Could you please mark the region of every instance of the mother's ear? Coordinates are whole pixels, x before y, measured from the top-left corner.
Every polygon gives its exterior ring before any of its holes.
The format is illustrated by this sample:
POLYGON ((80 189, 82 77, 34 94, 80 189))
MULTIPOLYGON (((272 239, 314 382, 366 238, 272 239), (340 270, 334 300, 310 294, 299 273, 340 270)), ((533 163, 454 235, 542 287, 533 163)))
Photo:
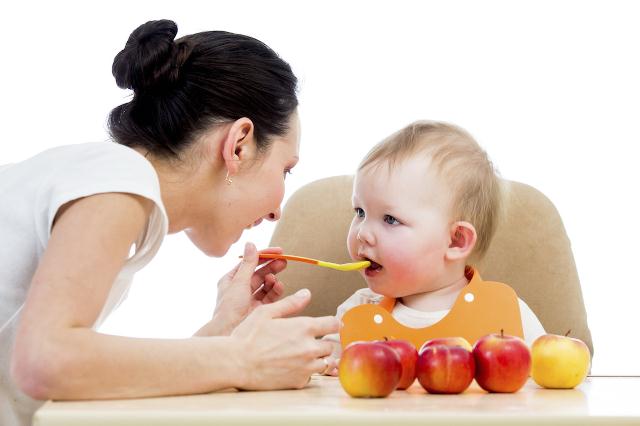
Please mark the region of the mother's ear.
POLYGON ((467 259, 472 252, 477 240, 477 234, 475 228, 471 223, 463 221, 453 222, 450 228, 450 243, 446 253, 446 259, 453 261, 467 259))
POLYGON ((248 160, 252 156, 251 152, 256 148, 253 142, 254 128, 253 122, 249 118, 243 117, 233 122, 229 128, 228 132, 224 135, 222 145, 222 154, 229 177, 235 175, 238 171, 242 162, 248 160))

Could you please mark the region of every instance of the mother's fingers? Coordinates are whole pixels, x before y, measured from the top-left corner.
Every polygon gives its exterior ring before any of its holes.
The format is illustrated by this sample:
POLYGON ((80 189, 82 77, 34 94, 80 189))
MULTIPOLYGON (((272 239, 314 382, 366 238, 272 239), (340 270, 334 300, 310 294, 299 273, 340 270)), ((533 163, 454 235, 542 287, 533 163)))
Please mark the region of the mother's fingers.
POLYGON ((252 295, 258 300, 262 300, 273 288, 277 280, 276 276, 272 274, 268 274, 264 277, 264 281, 261 283, 258 281, 252 279, 251 283, 251 287, 252 295))
POLYGON ((286 260, 275 260, 254 272, 251 278, 250 283, 251 292, 255 293, 257 289, 268 284, 273 284, 277 279, 275 275, 280 272, 286 268, 286 260), (274 278, 267 278, 272 277, 274 278))
POLYGON ((337 364, 336 360, 329 356, 325 356, 327 357, 315 358, 312 363, 312 371, 319 374, 324 375, 330 374, 330 373, 337 368, 337 364))
POLYGON ((242 261, 235 265, 233 269, 232 269, 223 276, 223 279, 228 280, 229 280, 233 279, 239 268, 242 263, 242 261))
POLYGON ((244 254, 241 262, 237 265, 236 270, 233 279, 239 279, 242 281, 247 282, 251 279, 259 261, 257 251, 255 246, 253 243, 247 242, 244 249, 244 254))
POLYGON ((267 248, 259 250, 258 253, 260 254, 264 253, 277 254, 282 254, 283 250, 281 247, 267 247, 267 248))
MULTIPOLYGON (((263 254, 282 254, 283 250, 281 247, 267 247, 269 248, 262 249, 257 251, 258 255, 263 254)), ((259 258, 259 264, 263 264, 271 261, 275 259, 267 258, 259 258)))
POLYGON ((278 280, 276 276, 272 274, 270 274, 265 277, 265 282, 257 289, 252 292, 252 294, 256 300, 262 301, 263 304, 273 303, 281 298, 284 293, 284 284, 278 280))
POLYGON ((253 243, 247 242, 245 246, 244 253, 241 260, 226 276, 232 279, 237 278, 248 281, 251 280, 252 291, 255 291, 262 283, 265 275, 269 273, 277 274, 286 268, 287 262, 283 259, 276 259, 260 258, 259 253, 274 253, 278 254, 282 253, 282 248, 278 247, 271 247, 258 251, 253 243), (265 265, 260 268, 256 270, 258 265, 265 265))
POLYGON ((272 288, 269 292, 265 294, 262 300, 263 303, 272 303, 278 300, 283 296, 284 292, 284 285, 281 281, 277 280, 276 281, 272 288))
POLYGON ((313 336, 318 337, 324 336, 330 334, 337 333, 339 330, 339 321, 333 316, 325 316, 323 317, 317 317, 309 318, 310 322, 309 328, 313 336))
POLYGON ((275 274, 279 273, 285 269, 287 265, 287 261, 283 259, 265 259, 269 261, 263 266, 255 271, 253 279, 257 277, 260 279, 264 278, 265 275, 270 273, 275 274))
POLYGON ((318 358, 330 356, 333 352, 334 348, 334 344, 329 341, 320 339, 316 339, 315 346, 313 352, 313 356, 318 358))

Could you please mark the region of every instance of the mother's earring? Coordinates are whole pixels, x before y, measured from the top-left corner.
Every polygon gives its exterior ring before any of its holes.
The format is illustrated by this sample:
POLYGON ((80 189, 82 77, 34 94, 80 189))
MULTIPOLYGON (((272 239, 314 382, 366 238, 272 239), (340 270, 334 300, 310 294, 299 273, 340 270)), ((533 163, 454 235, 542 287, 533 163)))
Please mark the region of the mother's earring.
POLYGON ((225 182, 226 180, 227 185, 231 185, 232 181, 233 180, 229 177, 229 173, 228 170, 225 178, 225 182))

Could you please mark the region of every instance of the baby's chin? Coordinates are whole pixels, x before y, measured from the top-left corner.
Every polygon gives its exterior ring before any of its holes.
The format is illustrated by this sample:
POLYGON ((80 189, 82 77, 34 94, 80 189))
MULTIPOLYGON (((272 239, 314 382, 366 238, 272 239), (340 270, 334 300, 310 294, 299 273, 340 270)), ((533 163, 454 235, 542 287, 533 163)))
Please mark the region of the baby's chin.
POLYGON ((392 284, 388 283, 386 284, 382 282, 378 281, 374 282, 365 278, 369 289, 375 293, 383 296, 393 298, 398 298, 402 296, 395 293, 392 288, 392 284))

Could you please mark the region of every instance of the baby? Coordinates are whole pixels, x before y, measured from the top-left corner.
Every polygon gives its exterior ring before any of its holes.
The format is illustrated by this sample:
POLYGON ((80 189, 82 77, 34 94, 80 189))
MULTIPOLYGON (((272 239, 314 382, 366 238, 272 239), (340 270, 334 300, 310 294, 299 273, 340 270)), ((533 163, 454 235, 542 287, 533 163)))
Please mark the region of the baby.
MULTIPOLYGON (((420 328, 432 325, 440 320, 449 312, 459 293, 469 282, 464 268, 480 260, 487 250, 498 223, 501 207, 501 183, 486 153, 468 133, 458 127, 441 122, 419 121, 393 134, 374 147, 362 161, 355 176, 352 199, 354 214, 347 240, 350 257, 355 260, 371 260, 371 266, 362 271, 368 287, 358 291, 337 308, 337 316, 340 320, 345 312, 357 305, 378 302, 385 296, 397 298, 392 314, 397 321, 409 327, 420 328)), ((528 345, 545 331, 537 317, 523 301, 518 300, 525 339, 528 345)), ((334 341, 334 359, 340 356, 339 334, 324 336, 324 340, 334 341)))

